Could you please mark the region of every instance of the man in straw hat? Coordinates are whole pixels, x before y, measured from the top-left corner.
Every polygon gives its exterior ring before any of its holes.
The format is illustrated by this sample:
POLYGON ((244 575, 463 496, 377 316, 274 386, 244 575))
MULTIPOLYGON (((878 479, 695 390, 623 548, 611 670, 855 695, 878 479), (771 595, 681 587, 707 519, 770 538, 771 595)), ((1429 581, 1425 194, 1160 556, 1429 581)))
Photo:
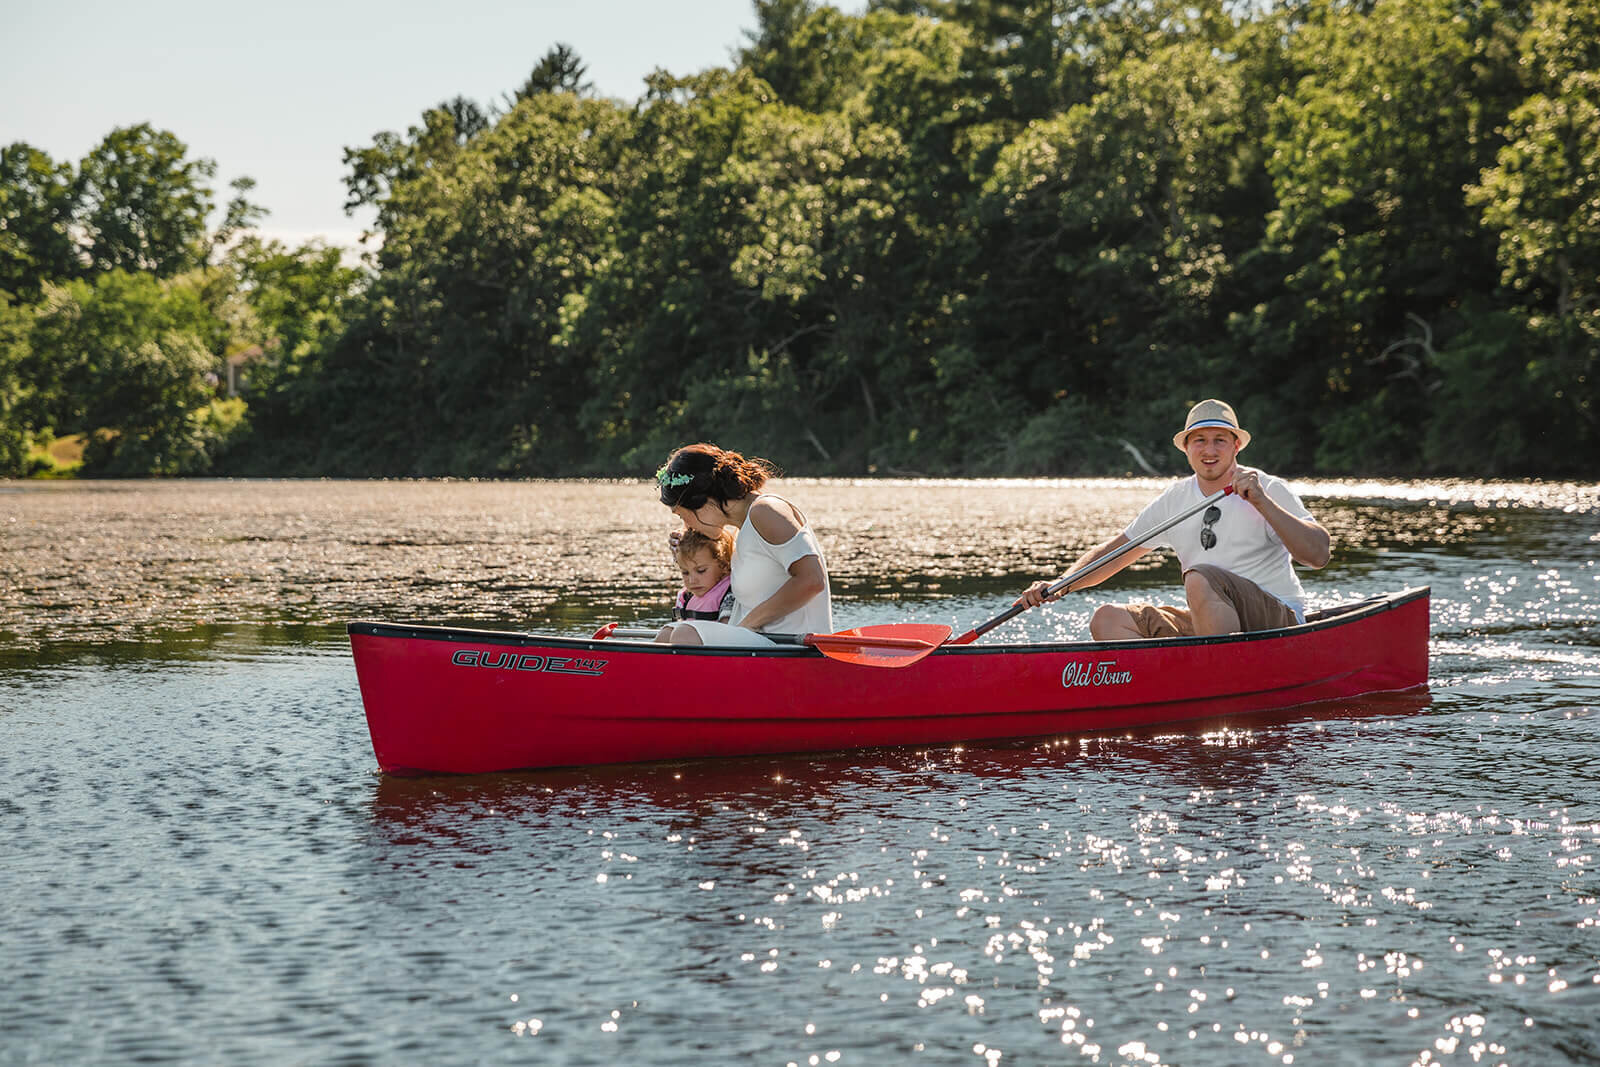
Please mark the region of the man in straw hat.
MULTIPOLYGON (((1141 603, 1101 605, 1091 617, 1091 633, 1097 641, 1221 634, 1279 628, 1304 622, 1303 590, 1291 564, 1322 568, 1330 558, 1330 536, 1283 481, 1256 469, 1237 465, 1236 457, 1252 440, 1228 404, 1209 398, 1194 405, 1172 443, 1186 455, 1195 476, 1173 484, 1137 516, 1123 532, 1084 553, 1072 566, 1075 572, 1102 557, 1141 540, 1164 522, 1196 508, 1208 497, 1231 485, 1235 493, 1094 571, 1057 594, 1097 585, 1159 546, 1172 547, 1182 568, 1187 607, 1172 607, 1141 603)), ((1017 602, 1033 606, 1043 602, 1050 582, 1040 581, 1024 592, 1017 602)))

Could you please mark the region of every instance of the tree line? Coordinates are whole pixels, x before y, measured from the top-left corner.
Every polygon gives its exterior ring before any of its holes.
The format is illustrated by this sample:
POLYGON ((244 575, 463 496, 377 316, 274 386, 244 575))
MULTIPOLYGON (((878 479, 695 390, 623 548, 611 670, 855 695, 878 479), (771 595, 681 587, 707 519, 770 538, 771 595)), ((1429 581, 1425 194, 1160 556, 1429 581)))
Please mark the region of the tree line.
POLYGON ((675 445, 703 438, 774 458, 793 473, 1080 474, 1179 468, 1167 438, 1189 402, 1214 394, 1231 400, 1258 438, 1258 463, 1297 474, 1594 476, 1600 469, 1600 8, 1588 0, 1294 0, 1244 5, 1216 0, 876 0, 859 16, 803 0, 755 0, 756 26, 728 66, 683 77, 657 71, 634 102, 597 97, 576 54, 558 45, 499 103, 454 99, 346 154, 348 207, 375 213, 375 243, 358 269, 318 244, 293 249, 259 238, 246 183, 219 209, 209 161, 191 161, 173 134, 144 127, 117 131, 75 168, 12 144, 0 165, 0 473, 25 471, 30 447, 52 435, 86 435, 85 473, 551 476, 648 472, 675 445), (243 395, 223 398, 227 359, 250 353, 243 395))

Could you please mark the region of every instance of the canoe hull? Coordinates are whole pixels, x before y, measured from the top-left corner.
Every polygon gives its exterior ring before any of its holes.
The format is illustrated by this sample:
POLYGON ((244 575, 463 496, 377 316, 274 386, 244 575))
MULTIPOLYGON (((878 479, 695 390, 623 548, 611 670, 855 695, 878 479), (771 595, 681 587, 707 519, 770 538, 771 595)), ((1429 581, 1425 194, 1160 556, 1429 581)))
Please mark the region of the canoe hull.
POLYGON ((351 623, 352 648, 377 762, 387 774, 473 773, 526 768, 954 742, 1110 730, 1235 715, 1413 687, 1427 683, 1428 591, 1420 588, 1380 599, 1324 621, 1260 634, 1147 642, 945 646, 909 669, 889 670, 828 660, 812 649, 783 647, 761 651, 696 649, 420 626, 351 623))

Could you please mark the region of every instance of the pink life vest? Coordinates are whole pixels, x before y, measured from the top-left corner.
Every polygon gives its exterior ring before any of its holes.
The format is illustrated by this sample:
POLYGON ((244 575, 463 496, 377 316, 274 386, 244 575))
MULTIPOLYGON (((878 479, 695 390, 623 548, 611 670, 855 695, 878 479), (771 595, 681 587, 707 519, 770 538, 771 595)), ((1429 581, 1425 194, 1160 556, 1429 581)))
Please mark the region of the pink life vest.
POLYGON ((725 577, 708 591, 700 596, 691 596, 687 590, 681 590, 674 602, 673 615, 674 619, 698 619, 716 621, 732 612, 731 575, 725 577))

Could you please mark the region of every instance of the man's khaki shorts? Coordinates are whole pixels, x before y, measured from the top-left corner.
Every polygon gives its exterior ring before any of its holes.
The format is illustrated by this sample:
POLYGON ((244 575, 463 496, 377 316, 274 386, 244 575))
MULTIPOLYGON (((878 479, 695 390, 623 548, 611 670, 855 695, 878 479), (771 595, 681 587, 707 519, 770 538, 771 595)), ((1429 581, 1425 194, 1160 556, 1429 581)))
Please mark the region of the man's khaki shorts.
MULTIPOLYGON (((1200 574, 1223 599, 1230 603, 1239 616, 1242 630, 1246 632, 1273 629, 1296 625, 1298 621, 1289 607, 1251 581, 1219 567, 1203 564, 1184 572, 1200 574)), ((1185 608, 1143 603, 1132 603, 1127 605, 1139 634, 1148 638, 1194 637, 1195 631, 1190 612, 1185 608)))

